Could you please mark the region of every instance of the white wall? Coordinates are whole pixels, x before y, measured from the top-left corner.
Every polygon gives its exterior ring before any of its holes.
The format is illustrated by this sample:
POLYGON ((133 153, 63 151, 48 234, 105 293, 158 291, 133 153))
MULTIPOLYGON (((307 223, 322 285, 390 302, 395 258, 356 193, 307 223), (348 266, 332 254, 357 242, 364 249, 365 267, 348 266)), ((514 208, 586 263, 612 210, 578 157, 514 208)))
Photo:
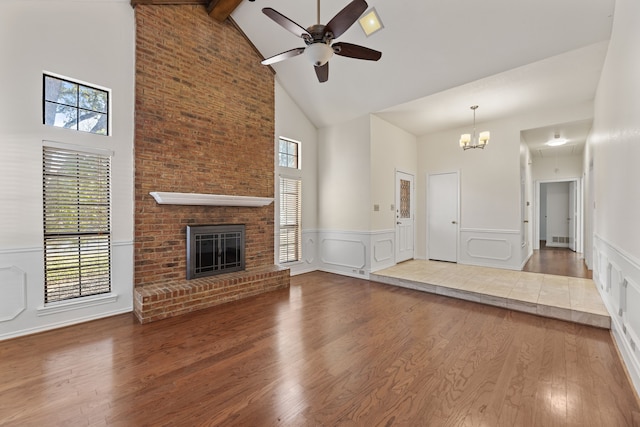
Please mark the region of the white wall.
POLYGON ((557 179, 560 180, 571 178, 580 179, 583 174, 583 155, 575 155, 573 156, 541 157, 536 157, 532 158, 532 163, 533 179, 537 181, 540 180, 545 180, 549 181, 557 179))
POLYGON ((491 140, 484 150, 479 149, 464 151, 458 145, 460 134, 468 131, 467 127, 418 137, 418 212, 417 216, 418 232, 417 253, 419 257, 427 257, 426 178, 427 174, 460 171, 460 182, 459 263, 487 265, 516 268, 520 262, 520 131, 508 122, 478 123, 477 130, 491 130, 491 140), (497 249, 500 254, 491 255, 492 249, 482 249, 482 254, 477 253, 478 243, 481 247, 484 242, 494 247, 500 245, 497 249))
POLYGON ((540 223, 540 229, 539 236, 537 236, 538 239, 542 239, 547 240, 547 185, 540 185, 539 207, 540 223))
POLYGON ((367 277, 370 267, 370 217, 371 195, 370 179, 371 166, 370 121, 367 115, 348 122, 319 130, 318 147, 318 223, 319 227, 318 246, 319 270, 360 277, 367 277))
POLYGON ((8 0, 0 2, 0 28, 0 80, 4 82, 0 108, 0 138, 4 152, 0 159, 0 290, 0 339, 24 334, 132 310, 133 278, 133 151, 134 119, 134 12, 129 1, 89 2, 46 0, 21 1, 8 0), (112 294, 110 298, 90 298, 72 303, 44 306, 42 204, 42 145, 45 140, 109 150, 114 153, 112 164, 112 294), (106 137, 42 125, 42 99, 43 75, 45 71, 111 89, 111 135, 106 137))
POLYGON ((520 199, 521 211, 521 262, 525 263, 533 253, 534 227, 533 228, 535 215, 533 210, 535 205, 534 200, 535 195, 534 188, 532 165, 532 159, 530 151, 521 136, 520 146, 521 200, 520 199))
POLYGON ((567 220, 570 214, 569 209, 569 182, 554 182, 541 184, 546 188, 546 231, 545 238, 547 246, 564 247, 569 247, 569 243, 553 243, 553 236, 564 237, 569 237, 569 223, 567 220))
POLYGON ((589 206, 585 210, 589 216, 588 223, 593 224, 593 236, 588 237, 593 243, 593 259, 594 277, 612 318, 612 331, 636 389, 640 391, 640 226, 637 221, 640 216, 640 109, 640 27, 640 3, 636 0, 617 0, 611 38, 607 56, 596 95, 594 113, 594 125, 588 140, 588 147, 584 164, 588 177, 584 180, 595 188, 587 190, 589 205, 596 207, 592 210, 589 206), (589 166, 593 161, 593 172, 589 166))
POLYGON ((371 119, 371 195, 372 203, 380 205, 380 211, 376 212, 371 208, 371 230, 384 230, 395 229, 396 218, 395 209, 391 209, 391 205, 395 205, 395 174, 396 170, 416 176, 417 170, 417 137, 395 126, 372 114, 371 119))
POLYGON ((318 163, 318 219, 320 228, 327 230, 343 230, 366 231, 370 230, 369 208, 371 204, 370 173, 371 167, 370 126, 368 116, 364 116, 348 122, 319 130, 318 163))
POLYGON ((459 263, 481 265, 519 270, 525 263, 529 251, 522 250, 521 173, 521 131, 560 122, 589 119, 594 116, 590 101, 578 104, 548 108, 525 115, 510 117, 495 122, 477 123, 477 129, 491 131, 491 139, 486 149, 462 151, 458 146, 459 134, 469 132, 469 126, 418 137, 418 232, 417 251, 418 257, 427 257, 426 206, 425 185, 427 173, 460 171, 460 212, 459 263))
POLYGON ((371 271, 375 271, 395 264, 395 253, 396 237, 395 233, 396 219, 396 171, 404 172, 417 178, 417 138, 412 134, 391 124, 373 114, 370 118, 371 130, 371 204, 370 209, 372 231, 370 257, 371 271), (379 211, 373 210, 373 205, 379 205, 379 211))
MULTIPOLYGON (((300 262, 286 264, 293 275, 315 270, 317 266, 317 259, 318 195, 317 179, 318 173, 318 160, 317 145, 318 133, 316 128, 282 87, 276 79, 275 86, 275 163, 276 167, 275 192, 276 201, 279 200, 279 175, 302 178, 302 258, 300 262), (279 137, 289 138, 300 142, 300 170, 279 167, 277 158, 279 137)), ((275 216, 277 225, 279 218, 278 203, 276 202, 275 216)), ((278 257, 278 246, 276 242, 274 256, 277 263, 278 257)), ((278 227, 276 226, 275 242, 279 241, 278 227)))

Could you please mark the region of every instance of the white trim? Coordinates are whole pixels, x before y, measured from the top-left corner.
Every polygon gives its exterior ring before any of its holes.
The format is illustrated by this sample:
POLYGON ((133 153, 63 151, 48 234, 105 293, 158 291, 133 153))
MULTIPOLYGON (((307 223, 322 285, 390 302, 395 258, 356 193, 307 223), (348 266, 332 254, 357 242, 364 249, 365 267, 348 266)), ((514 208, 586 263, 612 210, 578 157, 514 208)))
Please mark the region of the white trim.
MULTIPOLYGON (((575 219, 576 223, 576 233, 575 240, 576 252, 583 253, 584 249, 584 193, 583 177, 570 177, 568 178, 559 179, 537 180, 534 183, 534 197, 535 205, 532 210, 534 221, 534 225, 532 243, 532 250, 540 250, 540 188, 541 184, 565 182, 576 182, 576 198, 577 214, 575 219)), ((567 246, 555 246, 558 247, 569 247, 567 246)))
POLYGON ((115 153, 113 150, 104 149, 95 147, 90 147, 83 145, 72 144, 59 142, 48 140, 42 140, 42 147, 48 147, 87 153, 108 157, 114 157, 115 153))
POLYGON ((638 259, 616 245, 609 242, 597 233, 594 233, 594 237, 613 249, 625 258, 625 260, 631 264, 636 270, 640 270, 640 259, 638 259))
POLYGON ((94 320, 132 312, 134 307, 126 307, 126 308, 100 313, 96 315, 87 316, 59 322, 47 324, 43 326, 41 326, 23 329, 0 335, 0 341, 32 334, 43 332, 77 324, 88 322, 94 320))
POLYGON ((515 234, 519 235, 520 231, 518 230, 500 229, 487 229, 467 228, 460 228, 460 232, 486 233, 495 234, 515 234))
MULTIPOLYGON (((0 322, 4 322, 13 320, 26 310, 27 306, 27 299, 26 276, 26 272, 14 265, 4 267, 0 267, 0 271, 3 270, 12 271, 17 275, 17 280, 15 284, 21 294, 22 306, 20 307, 12 313, 0 318, 0 322)), ((7 283, 2 283, 6 288, 7 283)), ((1 290, 6 293, 7 289, 1 290)), ((11 287, 11 284, 7 285, 11 287)))
POLYGON ((222 195, 195 193, 163 192, 150 192, 149 194, 155 199, 158 204, 184 205, 215 206, 231 206, 256 207, 265 206, 270 204, 275 200, 272 198, 245 196, 222 195))
POLYGON ((79 299, 67 300, 53 303, 49 303, 43 306, 37 308, 37 312, 38 316, 42 316, 54 314, 71 311, 88 307, 90 307, 117 302, 118 298, 118 294, 109 293, 109 294, 98 295, 79 299))
POLYGON ((512 246, 507 239, 489 238, 470 237, 466 239, 465 252, 469 257, 474 258, 487 259, 492 260, 503 261, 507 261, 512 258, 512 246), (470 250, 469 245, 472 240, 482 241, 505 242, 508 254, 504 257, 496 257, 481 255, 474 255, 470 250))

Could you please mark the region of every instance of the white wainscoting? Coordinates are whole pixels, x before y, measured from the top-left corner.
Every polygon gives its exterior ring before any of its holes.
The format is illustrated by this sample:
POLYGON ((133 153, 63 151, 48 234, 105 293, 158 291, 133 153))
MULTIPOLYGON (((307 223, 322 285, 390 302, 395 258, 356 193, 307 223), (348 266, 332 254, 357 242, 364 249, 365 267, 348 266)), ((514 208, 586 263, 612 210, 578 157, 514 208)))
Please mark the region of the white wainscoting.
POLYGON ((318 233, 318 249, 319 257, 318 270, 349 276, 368 279, 370 272, 375 271, 395 265, 395 230, 383 230, 370 232, 366 231, 348 231, 322 230, 318 233))
POLYGON ((521 259, 521 238, 519 230, 504 230, 482 229, 460 228, 460 237, 459 264, 465 264, 506 269, 521 270, 523 263, 521 259))
POLYGON ((302 261, 282 264, 283 267, 288 267, 292 276, 318 270, 318 230, 302 230, 302 261))
POLYGON ((631 378, 636 391, 640 394, 640 260, 636 259, 629 254, 609 243, 596 234, 593 240, 594 245, 593 256, 593 278, 611 317, 611 327, 614 338, 631 378))
MULTIPOLYGON (((370 272, 377 271, 395 265, 395 241, 396 235, 395 230, 385 230, 375 231, 370 233, 371 251, 371 259, 370 272)), ((415 246, 415 235, 414 237, 414 248, 415 246)))
POLYGON ((111 294, 72 300, 68 302, 44 305, 44 296, 43 247, 31 248, 7 249, 0 251, 0 340, 21 336, 122 313, 131 312, 133 308, 133 241, 112 244, 112 290, 111 294))

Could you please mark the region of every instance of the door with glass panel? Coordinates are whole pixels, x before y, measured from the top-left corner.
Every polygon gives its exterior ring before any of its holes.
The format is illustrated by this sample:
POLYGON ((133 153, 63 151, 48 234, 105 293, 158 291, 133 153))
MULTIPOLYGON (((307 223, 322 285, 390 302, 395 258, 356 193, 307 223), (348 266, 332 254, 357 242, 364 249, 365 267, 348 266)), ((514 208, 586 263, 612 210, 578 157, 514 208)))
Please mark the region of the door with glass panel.
POLYGON ((414 224, 415 220, 414 207, 414 176, 403 172, 396 172, 396 202, 395 206, 396 210, 396 263, 408 260, 414 258, 414 224))

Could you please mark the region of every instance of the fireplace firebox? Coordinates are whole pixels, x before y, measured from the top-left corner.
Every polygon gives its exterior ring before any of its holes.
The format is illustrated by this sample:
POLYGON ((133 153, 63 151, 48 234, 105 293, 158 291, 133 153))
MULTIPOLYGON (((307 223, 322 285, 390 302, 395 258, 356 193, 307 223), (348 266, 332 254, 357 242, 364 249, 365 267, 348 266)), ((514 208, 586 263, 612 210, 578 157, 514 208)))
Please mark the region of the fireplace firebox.
POLYGON ((245 269, 245 224, 237 225, 209 225, 187 226, 187 279, 192 279, 236 271, 241 271, 245 269))

